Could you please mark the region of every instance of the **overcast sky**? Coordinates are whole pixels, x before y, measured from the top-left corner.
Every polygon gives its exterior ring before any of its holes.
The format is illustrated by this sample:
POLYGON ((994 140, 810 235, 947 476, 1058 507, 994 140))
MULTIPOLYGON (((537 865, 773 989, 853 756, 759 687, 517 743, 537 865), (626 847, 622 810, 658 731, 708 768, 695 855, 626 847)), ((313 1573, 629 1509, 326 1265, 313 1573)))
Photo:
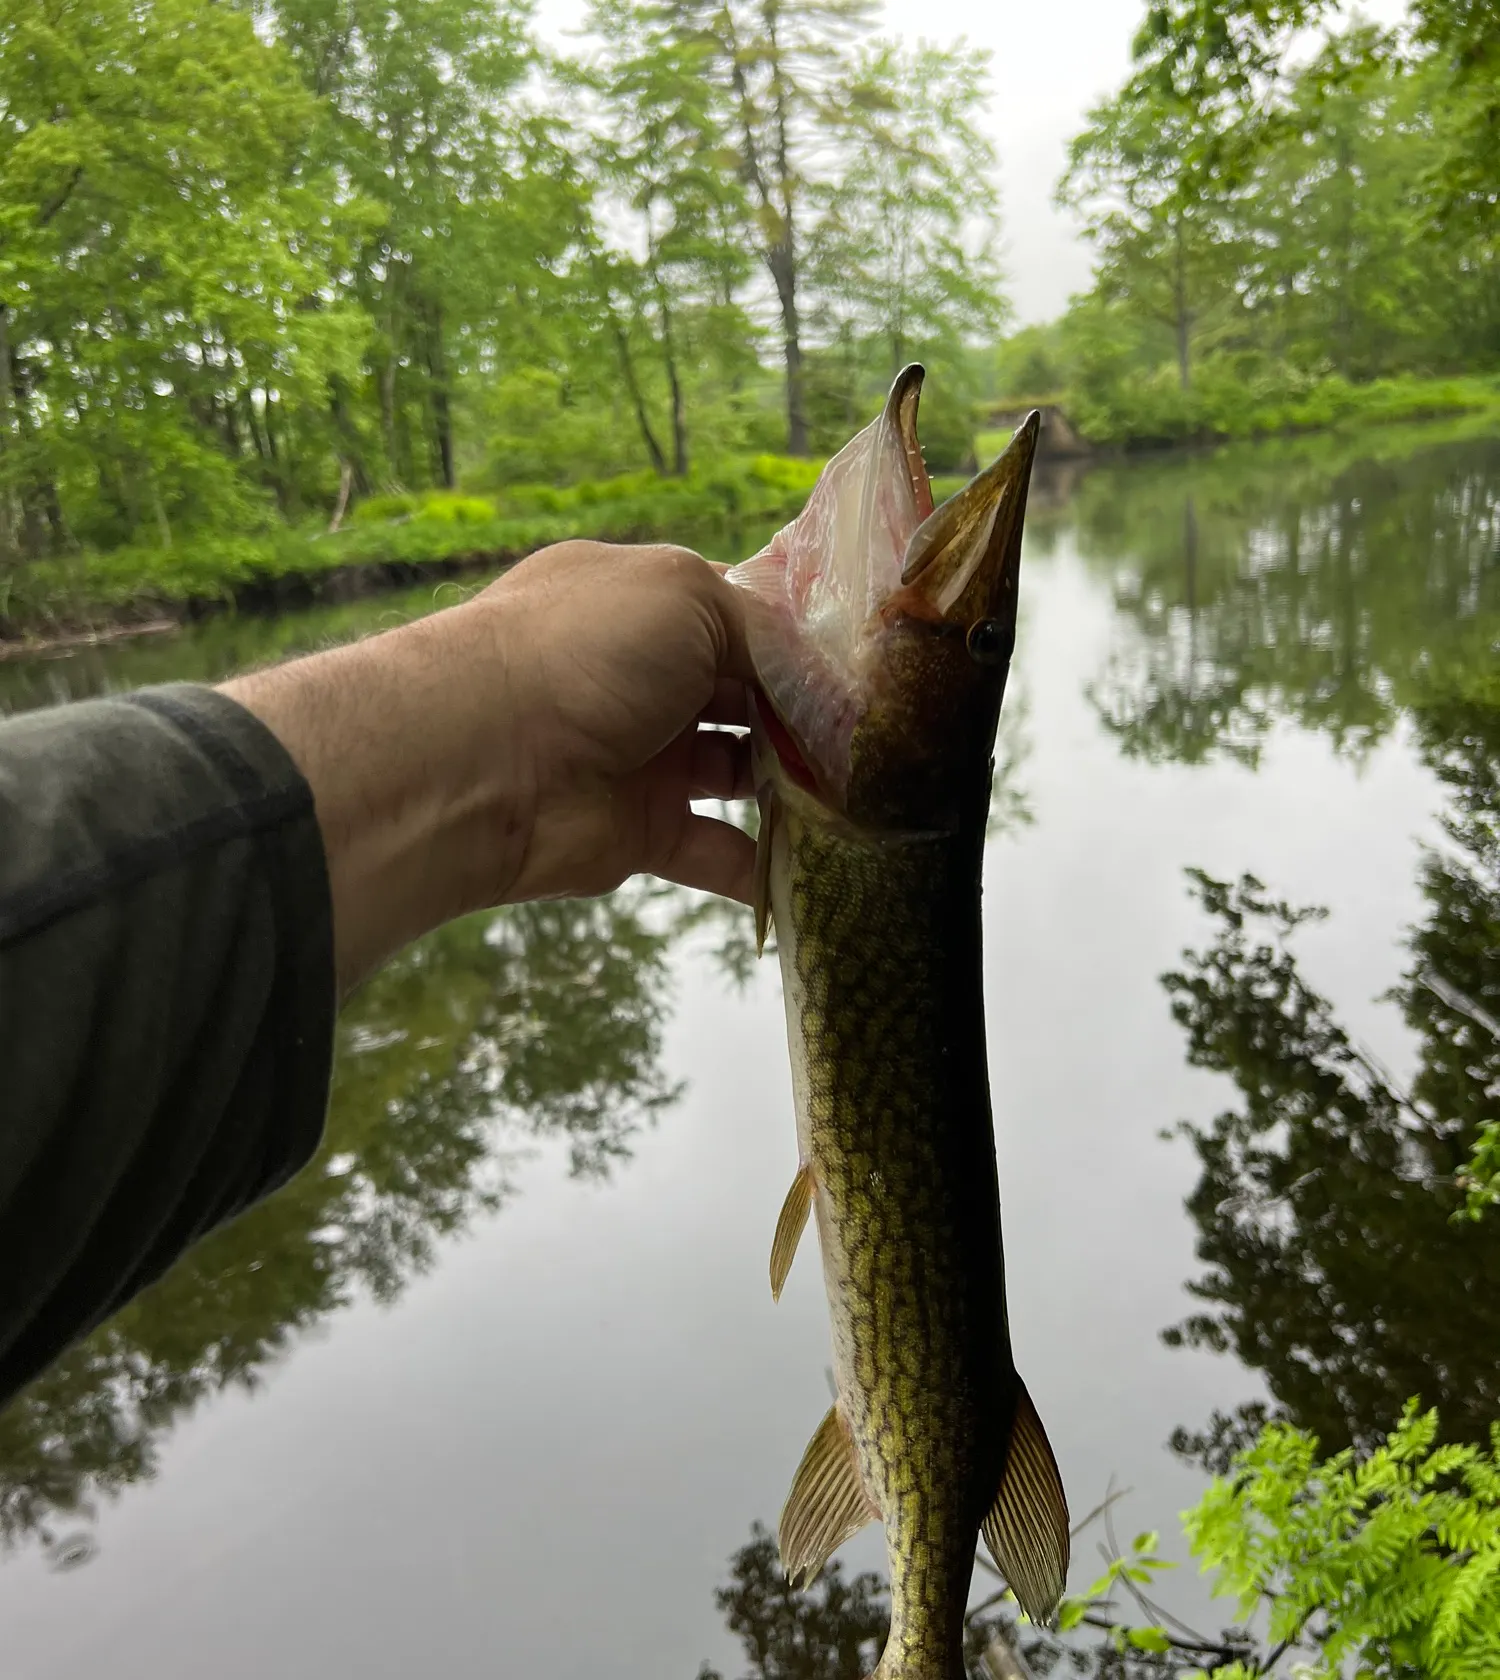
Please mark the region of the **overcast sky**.
MULTIPOLYGON (((1128 69, 1130 41, 1144 11, 1143 0, 886 0, 884 32, 948 44, 960 35, 992 54, 992 96, 989 125, 1000 154, 1006 263, 1012 297, 1022 322, 1045 320, 1062 311, 1070 294, 1087 284, 1090 258, 1072 218, 1052 205, 1052 191, 1064 164, 1066 142, 1080 128, 1085 110, 1119 83, 1128 69)), ((539 19, 544 32, 555 39, 578 23, 584 11, 582 0, 540 0, 539 19)), ((1362 11, 1379 22, 1393 23, 1405 13, 1404 0, 1364 0, 1362 11)))

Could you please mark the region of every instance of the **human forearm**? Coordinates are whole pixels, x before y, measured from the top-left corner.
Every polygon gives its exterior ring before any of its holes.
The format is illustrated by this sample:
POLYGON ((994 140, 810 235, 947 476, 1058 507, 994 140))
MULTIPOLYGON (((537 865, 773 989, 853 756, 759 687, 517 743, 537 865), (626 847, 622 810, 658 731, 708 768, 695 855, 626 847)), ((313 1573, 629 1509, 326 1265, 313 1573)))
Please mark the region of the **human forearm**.
POLYGON ((222 690, 274 731, 308 780, 324 839, 333 905, 336 965, 341 995, 399 947, 445 920, 503 898, 520 868, 533 819, 525 721, 511 699, 505 615, 470 604, 358 643, 232 680, 222 690))

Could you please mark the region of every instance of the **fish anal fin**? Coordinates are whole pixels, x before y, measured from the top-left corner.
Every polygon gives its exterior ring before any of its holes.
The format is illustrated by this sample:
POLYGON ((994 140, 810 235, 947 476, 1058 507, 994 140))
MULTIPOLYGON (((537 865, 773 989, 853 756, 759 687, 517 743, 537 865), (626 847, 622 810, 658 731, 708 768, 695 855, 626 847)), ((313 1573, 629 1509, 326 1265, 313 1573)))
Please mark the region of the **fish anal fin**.
POLYGON ((782 1566, 793 1585, 800 1588, 811 1583, 837 1548, 880 1514, 864 1488, 854 1442, 846 1421, 836 1401, 815 1432, 802 1458, 780 1519, 778 1536, 782 1566))
POLYGON ((760 818, 753 876, 753 901, 757 955, 762 955, 771 925, 771 862, 778 810, 778 801, 774 790, 768 785, 759 795, 760 818))
POLYGON ((1055 1458, 1028 1392, 1021 1384, 1000 1486, 980 1531, 992 1558, 1030 1621, 1049 1626, 1065 1588, 1070 1549, 1069 1519, 1066 1500, 1055 1458))
POLYGON ((770 1258, 770 1278, 773 1300, 778 1300, 789 1272, 810 1212, 814 1187, 811 1167, 804 1163, 799 1169, 785 1198, 775 1230, 770 1258))

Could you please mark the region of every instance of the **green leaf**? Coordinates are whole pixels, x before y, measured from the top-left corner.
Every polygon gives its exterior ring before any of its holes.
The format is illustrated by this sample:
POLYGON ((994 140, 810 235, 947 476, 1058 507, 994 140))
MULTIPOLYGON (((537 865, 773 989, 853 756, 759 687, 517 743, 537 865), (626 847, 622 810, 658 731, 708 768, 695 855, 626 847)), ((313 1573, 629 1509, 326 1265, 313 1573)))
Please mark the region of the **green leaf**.
POLYGON ((1154 1627, 1128 1629, 1127 1638, 1131 1646, 1141 1650, 1156 1653, 1164 1653, 1171 1649, 1170 1640, 1161 1629, 1154 1627))

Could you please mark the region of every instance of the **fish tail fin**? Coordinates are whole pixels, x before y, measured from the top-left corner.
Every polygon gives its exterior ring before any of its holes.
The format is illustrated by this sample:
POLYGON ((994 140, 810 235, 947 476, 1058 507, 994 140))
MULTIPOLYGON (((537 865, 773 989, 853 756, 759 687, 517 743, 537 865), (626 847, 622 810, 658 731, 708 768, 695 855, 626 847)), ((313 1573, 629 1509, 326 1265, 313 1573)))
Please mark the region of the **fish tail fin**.
POLYGON ((987 1549, 1025 1614, 1032 1622, 1050 1627, 1065 1588, 1070 1552, 1070 1529, 1066 1499, 1053 1452, 1026 1387, 1018 1381, 1018 1393, 999 1487, 981 1530, 987 1549))

